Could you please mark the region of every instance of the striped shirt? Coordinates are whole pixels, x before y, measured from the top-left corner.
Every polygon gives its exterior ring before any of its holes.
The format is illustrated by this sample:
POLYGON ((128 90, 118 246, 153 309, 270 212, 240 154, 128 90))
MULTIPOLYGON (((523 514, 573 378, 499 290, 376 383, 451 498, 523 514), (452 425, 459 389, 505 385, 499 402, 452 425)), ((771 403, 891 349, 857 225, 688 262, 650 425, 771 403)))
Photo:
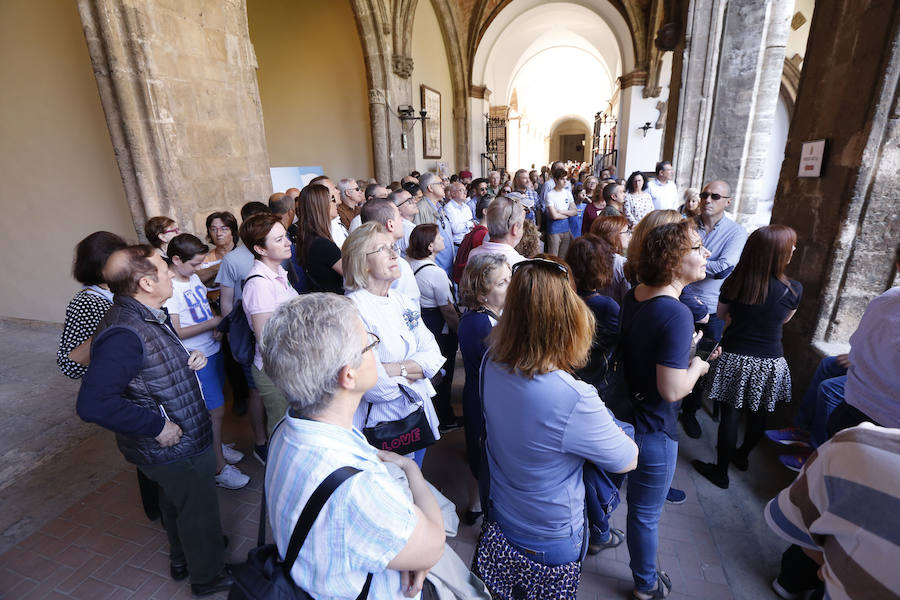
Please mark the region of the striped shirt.
POLYGON ((436 439, 439 439, 438 420, 431 401, 436 392, 430 381, 445 361, 434 337, 422 321, 418 306, 406 296, 391 289, 387 296, 376 296, 365 290, 358 290, 346 294, 357 306, 366 329, 379 337, 380 342, 375 349, 378 373, 378 381, 363 397, 354 417, 354 427, 361 429, 381 422, 402 419, 417 409, 417 405, 412 404, 400 392, 398 384, 403 384, 413 389, 424 402, 425 413, 436 439), (411 359, 422 367, 425 377, 412 382, 401 376, 389 377, 382 364, 400 362, 411 359), (367 418, 371 402, 371 412, 367 418))
POLYGON ((265 485, 270 521, 280 557, 284 557, 294 527, 304 506, 318 485, 334 470, 343 466, 351 466, 362 470, 338 487, 316 519, 291 571, 295 583, 318 600, 356 598, 362 589, 368 572, 374 573, 368 598, 403 599, 399 571, 387 570, 388 563, 405 547, 416 525, 411 492, 390 475, 386 467, 360 432, 335 425, 291 417, 287 415, 270 440, 265 485))
POLYGON ((833 600, 897 598, 900 587, 900 461, 900 430, 884 428, 866 423, 838 433, 812 455, 795 481, 767 505, 765 512, 767 522, 776 533, 795 544, 824 554, 824 563, 822 571, 827 597, 833 600))

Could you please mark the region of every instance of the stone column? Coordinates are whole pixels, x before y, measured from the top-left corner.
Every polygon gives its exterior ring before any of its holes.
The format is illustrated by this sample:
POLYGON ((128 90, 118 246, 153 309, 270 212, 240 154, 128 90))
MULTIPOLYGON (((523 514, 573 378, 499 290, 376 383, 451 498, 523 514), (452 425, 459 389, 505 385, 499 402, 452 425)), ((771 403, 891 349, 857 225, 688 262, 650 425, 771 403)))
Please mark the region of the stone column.
POLYGON ((778 96, 792 8, 791 3, 780 0, 732 0, 727 4, 715 95, 715 106, 712 116, 703 182, 720 179, 730 183, 733 197, 732 208, 739 222, 748 222, 756 209, 756 203, 765 164, 764 157, 768 144, 778 96))
POLYGON ((171 215, 185 231, 203 232, 205 216, 216 209, 236 209, 249 200, 264 200, 272 191, 256 74, 256 59, 249 38, 245 2, 205 0, 192 4, 142 0, 78 0, 78 7, 103 106, 136 230, 143 236, 143 223, 149 216, 171 215))
POLYGON ((900 186, 900 23, 894 1, 884 0, 863 3, 817 3, 809 39, 774 206, 773 222, 788 224, 798 232, 797 249, 787 274, 804 284, 804 296, 794 319, 784 327, 785 352, 798 381, 794 390, 802 394, 803 385, 820 357, 809 345, 811 339, 821 354, 847 350, 847 343, 869 301, 890 287, 894 281, 893 250, 900 237, 900 212, 897 208, 897 191, 900 186), (827 146, 820 178, 797 178, 803 142, 825 138, 827 146))

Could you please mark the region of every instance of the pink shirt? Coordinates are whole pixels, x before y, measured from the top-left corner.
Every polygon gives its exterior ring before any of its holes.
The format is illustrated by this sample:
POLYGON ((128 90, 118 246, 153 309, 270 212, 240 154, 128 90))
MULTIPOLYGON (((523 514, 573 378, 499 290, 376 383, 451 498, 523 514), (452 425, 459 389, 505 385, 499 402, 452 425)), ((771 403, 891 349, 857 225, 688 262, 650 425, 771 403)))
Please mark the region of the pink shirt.
MULTIPOLYGON (((242 301, 243 308, 252 330, 253 326, 252 315, 274 312, 280 305, 299 295, 289 282, 287 276, 287 272, 279 265, 277 273, 273 271, 259 260, 255 260, 243 290, 242 301), (254 275, 262 276, 248 279, 254 275)), ((253 364, 259 369, 263 370, 260 346, 257 342, 253 364)))

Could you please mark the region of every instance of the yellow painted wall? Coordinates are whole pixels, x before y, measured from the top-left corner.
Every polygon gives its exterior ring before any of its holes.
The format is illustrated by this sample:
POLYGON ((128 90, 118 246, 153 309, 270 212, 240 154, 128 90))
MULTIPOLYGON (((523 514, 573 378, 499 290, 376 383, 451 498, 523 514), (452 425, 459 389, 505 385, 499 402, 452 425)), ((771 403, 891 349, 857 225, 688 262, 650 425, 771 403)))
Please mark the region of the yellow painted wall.
POLYGON ((250 37, 258 60, 258 78, 269 158, 271 167, 320 165, 335 180, 346 177, 365 178, 373 176, 372 145, 364 55, 349 0, 328 1, 316 0, 247 0, 250 37))
POLYGON ((422 127, 421 122, 417 122, 412 129, 409 142, 414 144, 417 171, 435 170, 438 161, 445 163, 451 172, 456 171, 455 154, 452 87, 447 56, 438 20, 430 0, 418 0, 413 24, 412 55, 414 68, 411 76, 412 94, 411 103, 417 113, 422 107, 420 86, 424 84, 441 92, 441 159, 427 159, 423 158, 422 127))
POLYGON ((75 1, 3 0, 0 4, 0 188, 0 256, 4 256, 0 286, 0 316, 61 322, 72 294, 80 287, 70 275, 74 244, 95 230, 109 230, 136 241, 136 237, 103 113, 75 1))

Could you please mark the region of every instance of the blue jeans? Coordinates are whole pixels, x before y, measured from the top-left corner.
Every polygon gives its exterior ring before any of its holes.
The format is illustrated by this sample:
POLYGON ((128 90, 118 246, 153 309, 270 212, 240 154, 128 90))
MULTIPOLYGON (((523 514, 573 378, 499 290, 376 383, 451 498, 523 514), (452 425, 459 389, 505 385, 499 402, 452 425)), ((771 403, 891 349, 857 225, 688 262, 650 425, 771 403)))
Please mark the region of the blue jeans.
POLYGON ((513 524, 494 507, 492 507, 491 518, 497 522, 506 538, 514 547, 531 560, 541 564, 553 566, 569 563, 583 558, 587 548, 584 524, 579 531, 573 532, 571 536, 566 538, 551 539, 537 536, 532 532, 528 532, 513 524))
POLYGON ((638 466, 627 476, 627 498, 628 508, 626 536, 635 588, 640 591, 647 591, 657 588, 657 571, 658 525, 666 495, 674 475, 679 444, 663 432, 635 433, 635 441, 639 449, 638 466))
POLYGON ((830 415, 838 404, 842 401, 847 369, 839 364, 834 356, 824 358, 819 364, 801 402, 794 420, 794 425, 810 432, 812 446, 817 447, 827 440, 826 426, 830 415))

